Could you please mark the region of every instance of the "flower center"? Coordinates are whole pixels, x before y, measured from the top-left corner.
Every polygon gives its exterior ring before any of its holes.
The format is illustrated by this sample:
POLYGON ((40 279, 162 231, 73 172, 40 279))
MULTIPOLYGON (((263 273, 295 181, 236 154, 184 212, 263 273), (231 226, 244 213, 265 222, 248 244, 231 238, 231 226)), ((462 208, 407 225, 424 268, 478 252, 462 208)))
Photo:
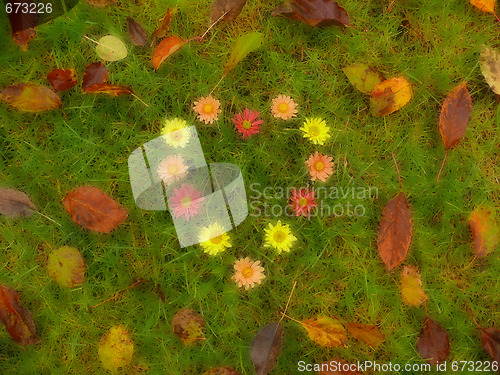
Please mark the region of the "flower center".
POLYGON ((320 134, 320 130, 318 126, 314 125, 309 128, 309 133, 313 136, 318 136, 320 134))
POLYGON ((213 112, 213 106, 210 104, 205 104, 203 107, 203 112, 206 114, 212 114, 213 112))
POLYGON ((212 244, 217 245, 221 243, 222 241, 222 235, 220 235, 218 236, 210 239, 210 240, 212 244))
POLYGON ((273 236, 275 241, 278 243, 280 243, 284 241, 286 237, 285 233, 282 231, 276 231, 273 236))
POLYGON ((242 127, 247 130, 251 128, 252 127, 252 123, 250 121, 246 120, 245 119, 242 123, 242 127))
POLYGON ((289 107, 288 104, 284 103, 280 103, 277 108, 280 113, 287 113, 289 111, 289 107))
POLYGON ((171 175, 176 175, 180 172, 180 168, 179 165, 176 164, 172 164, 168 166, 168 173, 171 175))
POLYGON ((247 279, 252 277, 254 273, 253 269, 249 266, 248 266, 244 268, 243 268, 241 272, 243 277, 247 279))
POLYGON ((184 208, 188 208, 191 205, 192 201, 191 197, 189 196, 185 196, 187 197, 183 197, 180 202, 181 204, 184 208))
POLYGON ((301 207, 306 206, 308 202, 308 199, 303 197, 301 198, 300 198, 298 202, 301 207))
POLYGON ((325 166, 323 162, 319 161, 315 163, 315 167, 316 171, 321 171, 325 169, 325 166))

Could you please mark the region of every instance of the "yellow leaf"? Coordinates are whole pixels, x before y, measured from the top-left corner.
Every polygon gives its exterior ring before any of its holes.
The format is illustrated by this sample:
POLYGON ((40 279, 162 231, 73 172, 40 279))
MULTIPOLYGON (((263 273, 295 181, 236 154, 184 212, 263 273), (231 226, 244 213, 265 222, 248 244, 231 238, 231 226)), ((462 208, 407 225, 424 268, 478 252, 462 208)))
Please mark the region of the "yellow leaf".
POLYGON ((371 113, 375 116, 384 116, 396 111, 408 103, 412 97, 412 88, 408 81, 403 77, 396 77, 383 81, 376 86, 371 95, 370 105, 371 113))
POLYGON ((422 282, 418 270, 414 267, 409 266, 405 266, 402 271, 401 276, 401 291, 402 297, 405 303, 409 305, 417 306, 421 304, 427 300, 427 296, 422 288, 422 282))
POLYGON ((76 248, 64 246, 50 253, 48 260, 47 268, 49 275, 53 277, 62 287, 71 288, 83 283, 85 268, 85 264, 80 252, 76 248))
POLYGON ((367 325, 359 323, 348 323, 347 326, 350 333, 355 339, 359 340, 364 342, 370 346, 375 347, 379 346, 383 341, 385 339, 385 335, 379 330, 378 326, 374 325, 367 325))
POLYGON ((495 1, 496 0, 470 0, 470 4, 476 7, 480 10, 484 12, 494 13, 495 1))
POLYGON ((129 332, 121 325, 117 325, 112 327, 106 335, 102 337, 99 347, 99 357, 102 363, 103 367, 109 370, 114 370, 127 365, 131 362, 134 349, 134 346, 129 332))
POLYGON ((123 59, 127 56, 128 52, 126 46, 121 40, 116 37, 111 35, 107 35, 99 39, 96 51, 100 58, 107 61, 117 61, 123 59))
POLYGON ((346 331, 342 324, 338 320, 327 317, 319 317, 306 320, 300 323, 306 330, 310 339, 322 346, 329 347, 340 347, 347 339, 346 331))
POLYGON ((486 207, 477 207, 471 214, 469 218, 469 223, 471 227, 474 241, 474 251, 477 257, 482 257, 487 255, 494 251, 498 244, 500 235, 500 229, 494 213, 491 209, 485 206, 486 207))
POLYGON ((182 309, 175 314, 173 321, 173 330, 175 334, 177 334, 185 346, 189 346, 201 340, 204 340, 203 328, 205 323, 202 317, 194 311, 189 309, 182 309))

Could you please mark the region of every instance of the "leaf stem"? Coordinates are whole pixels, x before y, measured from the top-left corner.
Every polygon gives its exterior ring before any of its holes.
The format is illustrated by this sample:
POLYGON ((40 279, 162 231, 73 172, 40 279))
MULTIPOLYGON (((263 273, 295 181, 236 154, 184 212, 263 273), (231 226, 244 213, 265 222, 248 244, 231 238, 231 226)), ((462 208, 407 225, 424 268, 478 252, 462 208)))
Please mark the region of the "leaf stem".
POLYGON ((115 299, 130 289, 134 288, 136 286, 146 280, 140 280, 136 281, 136 282, 124 290, 120 292, 119 292, 112 297, 107 299, 108 300, 103 301, 100 303, 91 307, 91 309, 92 309, 101 305, 111 300, 115 299))
POLYGON ((211 91, 209 95, 209 96, 212 95, 212 94, 222 81, 225 77, 227 74, 228 73, 224 74, 214 87, 211 91))
POLYGON ((201 37, 201 40, 203 40, 206 35, 221 19, 229 13, 230 9, 229 9, 223 14, 211 25, 209 27, 201 37))
POLYGON ((147 107, 148 107, 150 106, 141 99, 133 93, 131 93, 132 96, 143 104, 147 107))
POLYGON ((50 221, 60 226, 62 226, 61 224, 49 217, 36 210, 34 210, 27 208, 28 210, 32 211, 32 212, 40 215, 50 221))
POLYGON ((440 176, 444 167, 448 151, 447 149, 445 155, 445 156, 443 160, 442 164, 437 177, 437 185, 439 182, 440 176))
POLYGON ((297 283, 296 279, 295 281, 290 294, 284 310, 282 315, 278 323, 278 325, 280 324, 282 320, 283 320, 288 308, 290 302, 294 291, 297 283))

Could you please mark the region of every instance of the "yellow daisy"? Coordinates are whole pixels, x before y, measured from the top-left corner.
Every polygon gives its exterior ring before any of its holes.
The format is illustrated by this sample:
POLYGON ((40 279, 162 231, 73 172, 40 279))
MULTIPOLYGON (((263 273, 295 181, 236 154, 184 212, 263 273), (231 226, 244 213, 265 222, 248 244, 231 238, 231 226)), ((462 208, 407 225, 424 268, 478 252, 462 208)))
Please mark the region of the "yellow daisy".
POLYGON ((298 239, 291 234, 290 226, 286 224, 282 224, 280 220, 274 226, 269 222, 269 227, 265 229, 266 234, 265 238, 266 242, 264 245, 266 248, 271 246, 278 250, 278 254, 283 251, 288 252, 291 250, 292 243, 298 239))
POLYGON ((221 225, 215 223, 203 228, 200 232, 199 236, 199 240, 200 244, 204 251, 210 255, 216 255, 221 252, 222 252, 228 247, 232 246, 229 240, 229 236, 225 232, 221 225))
POLYGON ((189 129, 187 129, 188 125, 186 121, 178 118, 168 119, 165 121, 165 125, 162 130, 163 137, 168 145, 176 148, 179 147, 184 148, 189 141, 190 137, 189 129))
POLYGON ((330 128, 326 126, 326 122, 320 118, 306 118, 305 122, 300 129, 304 132, 304 138, 309 138, 309 140, 315 144, 323 145, 325 141, 330 138, 329 130, 330 128))

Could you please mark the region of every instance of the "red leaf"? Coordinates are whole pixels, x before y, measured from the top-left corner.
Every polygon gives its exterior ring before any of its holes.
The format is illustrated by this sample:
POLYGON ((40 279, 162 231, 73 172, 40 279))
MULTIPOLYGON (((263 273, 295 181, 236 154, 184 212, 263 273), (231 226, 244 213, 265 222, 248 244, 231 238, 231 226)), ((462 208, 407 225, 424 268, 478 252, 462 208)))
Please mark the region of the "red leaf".
POLYGON ((108 75, 108 71, 106 67, 101 63, 97 62, 98 63, 93 63, 88 65, 85 70, 82 82, 82 90, 85 91, 88 86, 98 83, 102 83, 106 82, 108 75))
POLYGON ((128 32, 131 39, 134 44, 138 46, 145 46, 147 43, 147 35, 145 31, 141 25, 136 21, 130 17, 127 17, 127 22, 128 32))
POLYGON ((347 12, 343 8, 339 6, 337 2, 332 0, 291 0, 290 2, 282 6, 278 6, 273 12, 273 16, 281 15, 292 19, 296 19, 307 23, 312 26, 318 26, 319 27, 335 25, 349 25, 350 23, 347 12))
POLYGON ((172 55, 176 51, 181 47, 182 47, 185 42, 184 40, 176 36, 171 36, 161 41, 161 42, 156 48, 154 52, 152 58, 152 62, 153 66, 157 71, 163 61, 172 55))
POLYGON ((61 106, 61 100, 57 94, 50 89, 46 87, 34 84, 19 83, 6 87, 0 94, 0 99, 17 109, 28 112, 39 112, 51 110, 61 106))
POLYGON ((49 73, 47 77, 53 88, 57 90, 62 91, 67 90, 73 87, 77 83, 76 78, 76 71, 73 69, 65 69, 67 70, 60 69, 56 69, 49 73))
POLYGON ((500 330, 492 327, 482 330, 482 343, 483 347, 488 354, 500 365, 500 330))
MULTIPOLYGON (((37 26, 38 22, 38 14, 34 13, 27 13, 20 11, 13 11, 9 13, 9 20, 11 25, 12 35, 13 40, 20 45, 23 51, 26 51, 28 42, 36 35, 35 27, 37 26)), ((17 8, 16 2, 11 0, 7 1, 7 3, 11 4, 13 8, 17 8)), ((23 2, 28 4, 26 5, 36 4, 31 0, 25 1, 23 2)))
POLYGON ((399 265, 406 257, 411 242, 412 234, 412 227, 411 210, 404 194, 401 192, 388 203, 384 209, 378 235, 378 250, 381 257, 389 271, 399 265))
POLYGON ((428 317, 426 317, 424 324, 418 338, 417 344, 417 348, 422 358, 433 364, 446 360, 450 352, 449 338, 447 332, 436 323, 428 317))
POLYGON ((463 137, 466 131, 467 125, 471 114, 472 100, 465 84, 463 84, 456 87, 453 92, 448 95, 443 104, 439 120, 439 127, 446 150, 453 148, 463 137))
POLYGON ((128 94, 133 94, 132 89, 128 87, 120 85, 115 85, 107 83, 96 83, 86 87, 84 91, 86 93, 104 93, 112 96, 116 96, 128 94))
POLYGON ((85 186, 76 189, 68 194, 63 200, 64 207, 70 214, 73 221, 83 227, 95 231, 103 233, 107 233, 113 230, 123 221, 127 218, 128 214, 126 210, 110 197, 100 190, 94 187, 85 186))

